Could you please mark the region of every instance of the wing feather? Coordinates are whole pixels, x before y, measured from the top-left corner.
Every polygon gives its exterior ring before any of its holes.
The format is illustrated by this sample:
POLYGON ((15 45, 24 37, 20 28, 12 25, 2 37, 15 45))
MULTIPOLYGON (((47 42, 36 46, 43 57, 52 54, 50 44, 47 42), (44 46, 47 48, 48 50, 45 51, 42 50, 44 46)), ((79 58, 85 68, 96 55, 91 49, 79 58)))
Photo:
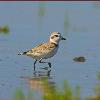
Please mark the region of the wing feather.
POLYGON ((53 51, 54 49, 55 51, 56 45, 53 43, 43 43, 35 47, 30 50, 27 51, 22 54, 29 56, 30 56, 34 58, 35 57, 36 58, 37 57, 41 57, 39 58, 44 57, 44 59, 46 55, 50 55, 53 51))

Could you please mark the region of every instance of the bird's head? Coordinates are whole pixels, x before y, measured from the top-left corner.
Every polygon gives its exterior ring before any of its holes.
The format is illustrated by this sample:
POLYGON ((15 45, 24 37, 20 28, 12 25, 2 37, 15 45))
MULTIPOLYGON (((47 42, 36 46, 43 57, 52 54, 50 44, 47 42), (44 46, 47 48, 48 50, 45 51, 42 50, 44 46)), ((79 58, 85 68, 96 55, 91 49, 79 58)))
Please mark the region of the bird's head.
POLYGON ((62 33, 56 32, 52 32, 50 38, 50 42, 52 42, 56 44, 57 44, 62 40, 67 40, 64 38, 63 37, 61 34, 62 33))

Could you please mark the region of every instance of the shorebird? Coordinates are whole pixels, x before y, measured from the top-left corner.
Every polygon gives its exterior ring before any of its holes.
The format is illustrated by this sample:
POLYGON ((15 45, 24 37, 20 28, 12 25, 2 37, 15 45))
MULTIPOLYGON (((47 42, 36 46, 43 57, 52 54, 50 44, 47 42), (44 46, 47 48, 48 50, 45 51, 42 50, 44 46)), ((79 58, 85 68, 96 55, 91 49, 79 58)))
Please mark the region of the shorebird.
POLYGON ((47 59, 52 57, 57 53, 59 46, 59 42, 62 40, 67 40, 63 37, 62 37, 61 33, 57 32, 52 32, 50 36, 49 41, 45 43, 43 43, 35 47, 30 50, 26 51, 22 53, 17 54, 20 55, 25 55, 33 58, 34 60, 35 58, 34 67, 34 72, 35 70, 37 61, 40 63, 48 63, 48 64, 51 69, 51 63, 49 62, 42 61, 43 59, 47 59))

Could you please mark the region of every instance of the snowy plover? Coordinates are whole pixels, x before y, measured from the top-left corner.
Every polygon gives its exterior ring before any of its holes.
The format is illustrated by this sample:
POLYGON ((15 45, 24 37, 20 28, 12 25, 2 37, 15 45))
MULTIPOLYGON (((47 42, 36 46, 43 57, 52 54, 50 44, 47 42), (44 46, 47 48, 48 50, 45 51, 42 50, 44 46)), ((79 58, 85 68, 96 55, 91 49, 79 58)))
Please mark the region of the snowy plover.
POLYGON ((61 33, 57 32, 52 32, 49 40, 47 43, 43 43, 33 48, 32 49, 22 53, 18 54, 19 55, 26 55, 33 58, 34 60, 35 58, 34 67, 34 72, 35 70, 35 66, 38 60, 39 63, 48 63, 48 64, 51 69, 51 63, 49 62, 45 62, 41 60, 45 59, 50 58, 54 56, 57 52, 59 47, 59 42, 62 40, 66 40, 66 39, 62 37, 61 33))

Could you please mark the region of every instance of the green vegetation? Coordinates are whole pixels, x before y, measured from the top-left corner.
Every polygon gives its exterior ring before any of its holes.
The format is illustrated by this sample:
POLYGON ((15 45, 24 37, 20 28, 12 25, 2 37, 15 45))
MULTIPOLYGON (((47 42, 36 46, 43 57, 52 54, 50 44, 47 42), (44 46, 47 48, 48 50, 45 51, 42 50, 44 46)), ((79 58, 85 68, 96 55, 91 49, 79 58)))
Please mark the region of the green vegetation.
POLYGON ((65 33, 67 33, 69 29, 70 25, 68 13, 68 11, 66 11, 64 15, 64 29, 65 33))
POLYGON ((76 62, 85 62, 86 61, 85 57, 81 56, 77 57, 75 57, 72 59, 76 62))
POLYGON ((6 24, 6 26, 0 27, 0 33, 4 34, 8 34, 9 32, 9 28, 6 24))
POLYGON ((80 95, 81 91, 81 87, 80 86, 76 86, 75 91, 75 95, 74 99, 77 100, 81 100, 81 96, 80 95))
POLYGON ((65 80, 63 87, 64 85, 63 90, 63 91, 58 90, 56 86, 56 88, 49 88, 49 89, 48 93, 44 93, 43 98, 43 100, 72 100, 72 93, 71 89, 66 81, 65 80))
POLYGON ((40 2, 39 4, 39 8, 38 15, 42 17, 43 16, 45 15, 45 2, 40 2))
MULTIPOLYGON (((49 83, 48 79, 43 80, 41 79, 36 79, 36 81, 35 80, 33 78, 33 83, 35 83, 37 81, 38 82, 40 82, 38 83, 36 84, 38 84, 37 88, 40 88, 40 85, 44 88, 41 88, 45 90, 41 92, 43 92, 43 94, 41 100, 82 100, 81 95, 81 88, 80 86, 76 86, 75 90, 74 88, 75 92, 73 92, 71 87, 69 85, 67 81, 64 81, 63 86, 63 90, 59 90, 56 84, 56 86, 55 86, 50 83, 49 83), (43 83, 44 84, 40 84, 40 83, 41 80, 43 83)), ((14 97, 13 100, 34 100, 33 95, 34 88, 33 91, 29 92, 29 93, 26 97, 24 94, 21 89, 16 89, 16 90, 13 97, 14 97)), ((97 79, 98 81, 94 89, 95 95, 96 96, 90 97, 86 97, 86 99, 84 100, 100 100, 100 72, 98 72, 97 75, 97 79)), ((31 82, 32 84, 32 80, 31 78, 31 82)), ((34 84, 32 85, 34 86, 34 84)))
POLYGON ((22 90, 18 88, 17 90, 16 88, 16 90, 13 97, 14 100, 25 100, 25 96, 22 90))

